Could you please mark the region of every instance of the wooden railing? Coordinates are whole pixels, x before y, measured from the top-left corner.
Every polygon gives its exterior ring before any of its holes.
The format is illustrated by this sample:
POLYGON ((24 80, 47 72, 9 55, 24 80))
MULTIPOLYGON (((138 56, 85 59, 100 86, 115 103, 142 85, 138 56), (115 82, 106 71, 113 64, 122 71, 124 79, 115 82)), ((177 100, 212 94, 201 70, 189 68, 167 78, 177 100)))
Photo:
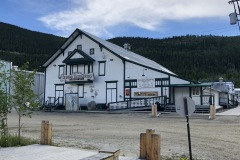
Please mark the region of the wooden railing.
POLYGON ((63 97, 57 97, 59 98, 52 97, 48 97, 48 99, 43 106, 44 111, 52 111, 58 107, 59 105, 63 105, 63 97))
POLYGON ((48 100, 44 103, 48 105, 48 104, 52 104, 56 105, 59 104, 63 104, 63 97, 57 97, 59 98, 52 97, 48 97, 48 100))
POLYGON ((114 102, 108 103, 108 106, 109 110, 114 110, 127 109, 136 108, 145 107, 149 107, 154 104, 157 103, 159 103, 159 105, 165 107, 167 103, 168 99, 166 96, 160 96, 156 97, 145 98, 137 99, 129 99, 125 101, 114 102))

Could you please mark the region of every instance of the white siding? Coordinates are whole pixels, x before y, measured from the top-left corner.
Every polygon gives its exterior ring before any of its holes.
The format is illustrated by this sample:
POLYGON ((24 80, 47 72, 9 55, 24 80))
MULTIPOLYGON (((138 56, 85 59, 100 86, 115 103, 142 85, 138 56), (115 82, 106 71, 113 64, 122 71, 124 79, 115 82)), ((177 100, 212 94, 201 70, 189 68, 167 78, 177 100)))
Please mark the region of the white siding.
POLYGON ((189 88, 187 87, 181 87, 179 88, 175 88, 175 102, 179 99, 177 98, 184 96, 189 97, 189 88))
POLYGON ((170 81, 171 84, 189 84, 190 82, 186 80, 181 79, 173 76, 171 76, 170 81))
POLYGON ((130 62, 126 62, 126 74, 125 72, 126 77, 124 78, 128 79, 132 79, 149 78, 168 78, 168 75, 161 72, 156 71, 154 70, 148 69, 144 67, 138 65, 130 62), (145 76, 142 76, 143 75, 145 76))
MULTIPOLYGON (((45 98, 47 101, 47 97, 55 97, 55 84, 64 84, 64 97, 66 93, 76 93, 80 96, 79 100, 80 106, 86 106, 90 101, 94 101, 98 104, 99 103, 105 103, 111 101, 123 101, 124 93, 124 80, 143 80, 150 79, 149 83, 153 81, 153 86, 135 88, 131 88, 132 98, 134 98, 134 92, 158 92, 158 96, 165 95, 169 95, 169 91, 168 87, 163 88, 159 87, 155 88, 155 78, 163 78, 170 79, 169 85, 176 84, 189 84, 190 82, 170 75, 174 74, 161 66, 152 61, 138 55, 132 52, 124 50, 114 45, 109 44, 109 42, 103 43, 103 40, 100 41, 99 38, 94 39, 102 43, 98 43, 97 43, 83 34, 80 37, 80 35, 72 42, 68 46, 61 55, 58 56, 46 69, 46 83, 45 98), (77 44, 82 46, 82 51, 94 59, 93 66, 90 70, 91 72, 93 69, 94 77, 93 82, 82 82, 67 84, 66 85, 64 81, 60 81, 58 76, 59 72, 59 65, 67 65, 62 62, 67 58, 69 52, 70 52, 77 48, 77 44), (128 61, 125 61, 125 78, 124 75, 124 65, 123 60, 118 57, 121 56, 137 63, 132 63, 128 61), (137 64, 142 62, 147 62, 142 65, 152 66, 150 67, 156 66, 155 70, 150 69, 137 64), (117 84, 117 86, 111 90, 106 84, 113 83, 117 84), (99 75, 99 62, 104 62, 105 68, 101 66, 102 70, 100 70, 101 75, 99 75), (107 49, 101 46, 100 48, 101 44, 107 47, 114 47, 107 49), (90 54, 90 49, 94 49, 94 54, 90 54), (168 74, 163 72, 157 71, 159 69, 168 72, 168 74), (78 83, 83 85, 78 90, 78 83), (117 56, 113 53, 110 51, 114 51, 119 55, 117 56), (110 97, 105 95, 113 95, 110 97)), ((175 98, 180 97, 178 96, 184 94, 189 96, 189 88, 188 87, 184 88, 176 88, 175 98)), ((74 65, 71 72, 78 72, 87 73, 86 65, 74 65)), ((65 74, 67 67, 67 74, 70 75, 70 66, 65 66, 64 72, 65 74)), ((81 57, 77 52, 71 59, 77 58, 81 57)), ((137 98, 142 98, 138 96, 137 98)))

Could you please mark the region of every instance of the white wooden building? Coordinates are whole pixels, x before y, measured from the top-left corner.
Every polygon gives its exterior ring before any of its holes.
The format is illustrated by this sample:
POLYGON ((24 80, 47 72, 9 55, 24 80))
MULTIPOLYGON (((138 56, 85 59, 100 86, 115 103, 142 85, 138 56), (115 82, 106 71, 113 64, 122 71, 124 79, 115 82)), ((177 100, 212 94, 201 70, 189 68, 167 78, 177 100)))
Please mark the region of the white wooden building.
POLYGON ((151 60, 137 54, 130 50, 130 45, 126 43, 123 48, 107 41, 101 39, 89 33, 79 29, 76 29, 59 48, 43 65, 45 69, 45 99, 48 103, 61 104, 65 106, 67 110, 78 110, 87 108, 89 102, 94 101, 97 105, 97 107, 104 109, 123 109, 137 107, 141 107, 158 102, 168 106, 174 105, 177 98, 184 95, 192 97, 194 94, 198 96, 197 102, 199 105, 203 105, 203 89, 210 85, 200 84, 180 77, 166 68, 151 60), (194 90, 200 90, 198 92, 194 90))
MULTIPOLYGON (((42 103, 43 105, 44 99, 44 90, 45 74, 42 72, 36 72, 34 76, 34 84, 31 88, 36 96, 38 97, 34 98, 39 101, 41 105, 42 103)), ((17 67, 19 66, 13 66, 12 65, 11 70, 15 70, 15 71, 24 73, 29 74, 27 73, 31 73, 34 71, 22 70, 21 70, 17 67)), ((11 89, 10 93, 13 94, 15 93, 11 89)), ((11 76, 14 76, 14 72, 11 72, 11 76)), ((13 85, 11 82, 11 86, 13 85)))
MULTIPOLYGON (((43 102, 44 88, 45 74, 41 72, 36 72, 34 79, 34 86, 33 84, 32 89, 34 93, 35 94, 37 95, 36 100, 38 100, 42 103, 43 102)), ((28 71, 18 70, 18 66, 14 66, 13 67, 12 62, 4 61, 5 60, 0 60, 0 62, 2 65, 1 69, 0 67, 0 72, 3 73, 3 72, 7 74, 6 76, 9 77, 13 77, 14 75, 15 74, 11 71, 14 70, 18 72, 22 72, 29 73, 33 71, 28 71)), ((13 84, 10 81, 5 84, 7 85, 3 85, 2 84, 1 89, 6 91, 7 93, 14 94, 14 93, 12 89, 13 84)))

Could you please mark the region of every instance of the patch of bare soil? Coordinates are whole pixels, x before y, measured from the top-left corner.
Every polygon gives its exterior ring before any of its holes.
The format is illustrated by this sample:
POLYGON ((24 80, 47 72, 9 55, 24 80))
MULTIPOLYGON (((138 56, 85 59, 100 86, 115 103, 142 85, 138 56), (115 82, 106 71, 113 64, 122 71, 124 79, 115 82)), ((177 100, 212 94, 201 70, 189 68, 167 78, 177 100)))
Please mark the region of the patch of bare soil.
MULTIPOLYGON (((44 112, 40 111, 34 113, 31 118, 23 118, 22 135, 36 139, 40 139, 41 120, 48 120, 53 124, 53 142, 59 146, 70 147, 93 150, 97 150, 106 147, 113 147, 121 150, 121 155, 130 156, 139 156, 140 133, 145 133, 146 129, 154 129, 156 134, 161 134, 161 156, 172 156, 189 155, 186 119, 182 118, 175 114, 172 115, 162 114, 158 118, 153 118, 150 113, 137 113, 115 114, 89 113, 72 113, 50 112, 44 112)), ((190 126, 193 157, 202 160, 240 160, 240 116, 219 116, 214 120, 208 120, 208 116, 195 116, 190 117, 190 126)), ((17 114, 13 112, 9 116, 8 122, 9 126, 9 131, 13 133, 17 133, 17 127, 18 121, 17 114)))

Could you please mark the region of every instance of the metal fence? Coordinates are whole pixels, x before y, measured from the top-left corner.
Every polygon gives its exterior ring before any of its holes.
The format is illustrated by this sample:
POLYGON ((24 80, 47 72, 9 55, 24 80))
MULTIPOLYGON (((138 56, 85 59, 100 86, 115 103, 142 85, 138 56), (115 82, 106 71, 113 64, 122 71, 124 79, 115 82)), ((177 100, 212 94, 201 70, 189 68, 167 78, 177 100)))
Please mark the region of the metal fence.
POLYGON ((145 98, 137 99, 127 99, 126 101, 114 102, 108 103, 108 106, 109 110, 115 110, 126 109, 139 108, 144 107, 148 107, 156 103, 158 103, 163 106, 166 106, 167 102, 167 100, 168 100, 166 96, 160 96, 156 97, 145 98))

